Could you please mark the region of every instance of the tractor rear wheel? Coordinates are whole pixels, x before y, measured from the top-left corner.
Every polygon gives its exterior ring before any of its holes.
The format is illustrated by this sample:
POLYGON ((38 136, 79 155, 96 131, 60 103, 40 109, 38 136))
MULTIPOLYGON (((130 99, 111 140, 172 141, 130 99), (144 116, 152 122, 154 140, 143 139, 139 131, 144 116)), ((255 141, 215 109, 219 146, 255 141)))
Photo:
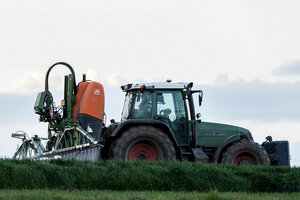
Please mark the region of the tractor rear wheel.
POLYGON ((225 164, 242 165, 240 166, 247 165, 270 165, 270 161, 268 156, 265 150, 257 143, 251 142, 247 140, 242 140, 240 141, 235 143, 229 147, 227 149, 224 153, 222 157, 221 163, 225 164))
POLYGON ((110 150, 110 159, 131 161, 136 160, 145 161, 168 160, 176 160, 176 155, 174 146, 168 136, 159 129, 151 126, 136 126, 129 129, 123 132, 121 136, 117 140, 112 143, 110 150))

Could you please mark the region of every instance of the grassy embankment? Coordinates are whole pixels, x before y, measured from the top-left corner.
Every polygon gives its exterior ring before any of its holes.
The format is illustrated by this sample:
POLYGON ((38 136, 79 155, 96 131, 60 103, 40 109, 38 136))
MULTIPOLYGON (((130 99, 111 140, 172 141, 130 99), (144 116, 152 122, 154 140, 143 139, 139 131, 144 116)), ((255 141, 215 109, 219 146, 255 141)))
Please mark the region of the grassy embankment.
POLYGON ((151 163, 141 162, 120 162, 112 161, 86 162, 59 160, 42 161, 18 160, 0 160, 0 189, 38 189, 73 190, 103 190, 126 191, 174 191, 187 192, 191 191, 204 192, 216 191, 223 192, 238 192, 255 193, 259 192, 276 193, 274 192, 285 193, 300 192, 300 168, 276 167, 244 167, 228 166, 212 164, 170 162, 155 162, 151 163))

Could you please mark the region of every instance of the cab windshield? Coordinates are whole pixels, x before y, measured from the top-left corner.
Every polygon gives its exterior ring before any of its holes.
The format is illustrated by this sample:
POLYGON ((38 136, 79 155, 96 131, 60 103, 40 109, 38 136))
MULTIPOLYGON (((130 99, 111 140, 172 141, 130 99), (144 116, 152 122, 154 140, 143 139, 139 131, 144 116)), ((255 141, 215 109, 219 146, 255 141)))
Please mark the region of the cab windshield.
POLYGON ((144 91, 142 92, 138 90, 136 91, 131 91, 127 93, 125 97, 125 101, 124 105, 121 119, 122 121, 128 119, 149 119, 151 118, 152 102, 152 92, 148 91, 144 91))

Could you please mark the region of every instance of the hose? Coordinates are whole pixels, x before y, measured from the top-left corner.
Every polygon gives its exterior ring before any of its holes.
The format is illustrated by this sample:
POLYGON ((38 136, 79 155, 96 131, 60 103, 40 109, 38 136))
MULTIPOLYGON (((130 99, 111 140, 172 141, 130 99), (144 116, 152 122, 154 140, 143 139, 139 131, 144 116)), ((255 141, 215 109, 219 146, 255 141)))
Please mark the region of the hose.
POLYGON ((74 77, 74 92, 75 96, 77 92, 76 82, 75 73, 72 67, 68 63, 62 62, 58 62, 54 64, 48 69, 48 70, 46 74, 45 83, 45 91, 47 92, 49 91, 48 80, 50 72, 56 65, 63 65, 69 68, 69 69, 74 77))

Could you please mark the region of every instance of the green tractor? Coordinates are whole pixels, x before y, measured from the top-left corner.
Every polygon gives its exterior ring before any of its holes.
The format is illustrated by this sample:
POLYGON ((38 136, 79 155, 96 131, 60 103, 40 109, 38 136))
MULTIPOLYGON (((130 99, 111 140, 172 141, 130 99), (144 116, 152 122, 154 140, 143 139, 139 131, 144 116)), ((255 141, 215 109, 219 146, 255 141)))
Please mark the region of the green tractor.
POLYGON ((30 157, 34 159, 59 157, 68 159, 91 160, 110 159, 130 161, 135 160, 147 161, 166 160, 175 160, 195 162, 232 164, 239 165, 290 165, 289 145, 287 141, 273 141, 270 135, 262 145, 255 143, 249 130, 235 126, 209 122, 205 122, 200 119, 200 114, 196 114, 193 97, 197 96, 197 104, 201 106, 203 95, 202 90, 193 90, 193 83, 173 83, 169 80, 162 83, 145 83, 129 84, 121 86, 122 90, 126 92, 124 105, 120 122, 111 119, 111 123, 108 127, 103 123, 104 111, 104 92, 99 83, 88 81, 84 77, 82 82, 76 85, 74 72, 70 65, 63 63, 57 63, 67 66, 73 73, 65 77, 65 98, 61 107, 62 114, 55 112, 58 108, 53 107, 52 95, 48 90, 48 83, 49 69, 47 74, 45 91, 38 96, 35 109, 41 120, 49 123, 47 147, 30 157))
POLYGON ((249 130, 240 127, 216 123, 206 122, 199 120, 200 114, 196 114, 194 105, 193 94, 198 94, 198 104, 201 105, 203 96, 202 90, 192 90, 193 83, 174 83, 168 81, 163 83, 152 83, 128 84, 121 87, 126 94, 124 106, 120 123, 115 123, 113 119, 111 124, 105 131, 106 144, 104 145, 103 152, 105 158, 109 158, 121 160, 175 160, 175 159, 194 162, 203 162, 207 163, 212 162, 227 164, 246 165, 263 165, 276 164, 289 165, 288 144, 286 141, 273 142, 269 135, 268 141, 261 145, 255 143, 249 130), (278 158, 278 153, 273 151, 279 147, 284 156, 278 158))

